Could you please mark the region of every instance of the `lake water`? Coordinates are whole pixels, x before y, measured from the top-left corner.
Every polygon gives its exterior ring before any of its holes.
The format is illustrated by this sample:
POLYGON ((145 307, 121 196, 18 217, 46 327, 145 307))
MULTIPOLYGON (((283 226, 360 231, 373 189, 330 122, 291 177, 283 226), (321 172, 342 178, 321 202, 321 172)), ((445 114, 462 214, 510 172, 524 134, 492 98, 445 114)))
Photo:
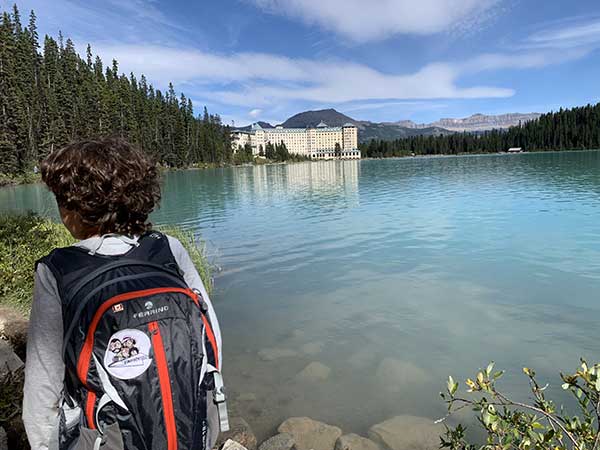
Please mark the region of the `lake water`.
MULTIPOLYGON (((176 223, 201 235, 208 243, 212 261, 222 269, 216 273, 214 299, 224 333, 225 369, 233 412, 244 416, 262 439, 288 416, 307 415, 364 435, 373 424, 400 413, 436 418, 445 412, 438 394, 449 374, 463 379, 493 359, 508 372, 501 385, 516 396, 524 396, 526 381, 520 373, 523 366, 533 367, 553 388, 561 386, 557 373, 575 368, 580 356, 600 360, 597 333, 600 323, 600 152, 563 153, 325 162, 173 172, 165 176, 162 208, 153 216, 156 223, 176 223), (319 362, 332 369, 327 379, 313 382, 296 376, 310 362, 319 362)), ((0 190, 1 209, 33 209, 51 215, 56 211, 48 194, 38 185, 0 190)))

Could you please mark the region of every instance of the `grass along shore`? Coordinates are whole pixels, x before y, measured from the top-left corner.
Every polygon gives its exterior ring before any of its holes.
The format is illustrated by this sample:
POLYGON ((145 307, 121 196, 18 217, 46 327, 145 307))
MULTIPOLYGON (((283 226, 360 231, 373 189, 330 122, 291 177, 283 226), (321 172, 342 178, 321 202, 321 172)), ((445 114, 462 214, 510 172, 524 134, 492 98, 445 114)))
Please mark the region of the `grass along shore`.
MULTIPOLYGON (((32 214, 14 215, 8 214, 0 215, 0 306, 6 306, 18 309, 22 312, 28 312, 32 301, 33 279, 35 261, 46 255, 54 248, 67 246, 76 242, 63 225, 42 217, 32 214)), ((188 251, 209 293, 212 287, 211 267, 205 252, 205 246, 203 242, 195 238, 192 232, 183 230, 175 225, 160 226, 157 229, 178 239, 188 251)))

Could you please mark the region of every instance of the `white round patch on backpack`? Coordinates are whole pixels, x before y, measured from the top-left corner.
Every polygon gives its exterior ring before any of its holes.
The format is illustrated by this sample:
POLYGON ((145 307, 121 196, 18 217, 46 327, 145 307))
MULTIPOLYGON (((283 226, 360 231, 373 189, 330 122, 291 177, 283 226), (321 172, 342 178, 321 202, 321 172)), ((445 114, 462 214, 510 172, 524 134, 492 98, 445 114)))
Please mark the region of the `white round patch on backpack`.
POLYGON ((151 345, 149 337, 142 331, 135 329, 125 329, 117 332, 110 337, 107 349, 104 356, 104 365, 108 373, 114 377, 126 380, 138 377, 146 371, 151 364, 150 351, 151 345))

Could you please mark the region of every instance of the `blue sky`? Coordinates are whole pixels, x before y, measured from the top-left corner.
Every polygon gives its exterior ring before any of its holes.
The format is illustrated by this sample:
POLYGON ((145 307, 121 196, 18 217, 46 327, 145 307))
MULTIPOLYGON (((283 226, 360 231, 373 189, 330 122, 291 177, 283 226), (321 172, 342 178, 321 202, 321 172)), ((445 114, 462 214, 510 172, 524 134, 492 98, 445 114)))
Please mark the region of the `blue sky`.
MULTIPOLYGON (((426 123, 444 117, 463 117, 474 113, 539 112, 600 101, 600 2, 596 0, 226 0, 211 1, 107 0, 27 0, 17 2, 24 16, 33 8, 37 13, 40 32, 56 36, 59 30, 73 39, 82 52, 88 41, 105 62, 117 57, 123 72, 144 73, 156 87, 163 88, 172 80, 176 88, 192 98, 198 112, 204 104, 212 112, 219 113, 225 121, 243 125, 259 119, 276 123, 301 110, 333 107, 359 120, 390 121, 409 119, 426 123)), ((9 8, 13 1, 0 0, 3 9, 9 8)))

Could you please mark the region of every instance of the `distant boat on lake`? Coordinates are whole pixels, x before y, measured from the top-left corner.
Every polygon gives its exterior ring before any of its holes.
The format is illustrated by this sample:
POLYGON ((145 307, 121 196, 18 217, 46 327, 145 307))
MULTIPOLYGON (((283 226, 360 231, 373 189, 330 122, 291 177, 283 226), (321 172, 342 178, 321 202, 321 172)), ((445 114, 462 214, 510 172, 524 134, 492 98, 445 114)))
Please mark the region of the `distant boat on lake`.
POLYGON ((512 154, 513 153, 523 153, 524 151, 522 147, 511 147, 513 148, 509 148, 507 152, 512 154))

